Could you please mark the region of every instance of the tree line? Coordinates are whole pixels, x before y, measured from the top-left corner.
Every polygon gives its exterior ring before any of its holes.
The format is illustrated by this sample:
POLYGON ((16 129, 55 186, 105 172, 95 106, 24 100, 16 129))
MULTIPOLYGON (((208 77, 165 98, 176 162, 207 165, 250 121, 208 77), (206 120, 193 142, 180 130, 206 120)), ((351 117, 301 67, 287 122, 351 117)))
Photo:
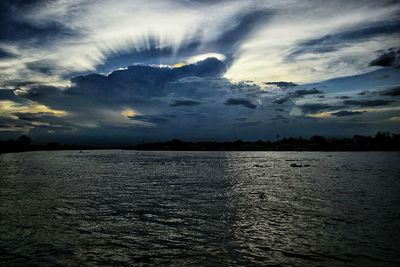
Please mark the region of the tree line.
POLYGON ((327 138, 317 135, 314 136, 309 139, 305 139, 301 137, 297 138, 292 137, 288 138, 282 138, 275 141, 245 141, 239 140, 231 142, 187 142, 177 139, 165 142, 144 143, 134 146, 133 149, 138 150, 183 150, 216 151, 220 150, 225 151, 374 151, 395 151, 400 150, 400 134, 392 134, 385 132, 378 132, 374 137, 368 136, 355 135, 351 138, 327 138))
POLYGON ((154 142, 116 147, 98 147, 90 145, 73 145, 61 144, 57 142, 51 142, 44 145, 33 144, 32 139, 26 135, 22 135, 16 139, 10 139, 6 141, 0 141, 0 153, 18 152, 42 150, 76 150, 99 149, 108 149, 112 148, 142 150, 161 150, 204 151, 400 151, 400 134, 393 134, 386 132, 379 132, 374 136, 369 136, 355 135, 351 138, 326 138, 322 136, 316 135, 308 139, 300 137, 279 138, 277 135, 277 141, 265 141, 261 140, 255 141, 245 141, 241 140, 221 142, 188 142, 176 139, 164 142, 154 142))
POLYGON ((0 141, 0 153, 21 152, 31 151, 48 150, 77 150, 90 149, 94 149, 94 147, 90 145, 73 145, 61 144, 57 142, 50 142, 44 145, 33 144, 31 137, 26 135, 22 135, 16 139, 9 139, 5 141, 0 141))

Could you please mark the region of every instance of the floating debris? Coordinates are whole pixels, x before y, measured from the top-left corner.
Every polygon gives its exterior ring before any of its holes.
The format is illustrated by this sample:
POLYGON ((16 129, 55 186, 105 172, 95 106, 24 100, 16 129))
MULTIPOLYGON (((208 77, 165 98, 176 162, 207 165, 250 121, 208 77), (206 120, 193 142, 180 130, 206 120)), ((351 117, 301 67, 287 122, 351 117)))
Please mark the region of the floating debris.
POLYGON ((301 164, 293 163, 289 165, 292 167, 303 167, 303 165, 301 164))

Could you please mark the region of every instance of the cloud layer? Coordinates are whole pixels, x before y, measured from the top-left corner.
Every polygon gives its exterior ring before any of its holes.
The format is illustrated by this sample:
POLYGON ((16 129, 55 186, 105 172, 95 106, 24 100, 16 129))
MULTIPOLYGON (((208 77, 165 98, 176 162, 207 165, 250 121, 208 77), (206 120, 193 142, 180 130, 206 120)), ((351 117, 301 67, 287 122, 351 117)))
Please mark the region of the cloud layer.
MULTIPOLYGON (((358 133, 369 133, 371 129, 365 127, 366 123, 389 130, 396 128, 396 121, 390 119, 398 114, 398 99, 396 93, 396 87, 372 88, 370 95, 359 95, 360 89, 353 90, 352 82, 360 78, 359 76, 341 78, 340 82, 348 85, 347 90, 327 90, 336 81, 328 81, 317 84, 307 84, 286 88, 263 88, 253 83, 234 83, 223 77, 226 69, 224 63, 214 58, 179 67, 168 67, 135 65, 122 70, 117 70, 107 75, 93 74, 74 77, 69 87, 63 87, 36 85, 28 89, 2 90, 0 96, 0 107, 2 122, 0 128, 3 133, 17 133, 27 132, 40 140, 47 140, 51 137, 68 142, 128 143, 143 140, 163 140, 173 138, 204 140, 219 140, 243 138, 248 139, 258 139, 273 138, 276 134, 287 135, 331 134, 335 135, 349 133, 356 129, 358 133)), ((398 82, 399 75, 381 80, 387 83, 398 82)), ((382 71, 376 71, 368 74, 369 79, 382 76, 382 71)), ((383 70, 386 76, 400 73, 398 69, 383 70)))
POLYGON ((62 1, 13 1, 5 0, 0 3, 0 20, 4 26, 0 31, 0 138, 22 133, 28 133, 44 140, 52 138, 74 142, 96 141, 100 142, 134 142, 139 140, 175 138, 206 139, 262 139, 286 135, 374 133, 377 130, 396 130, 399 116, 399 77, 400 5, 394 1, 335 1, 331 3, 317 0, 303 1, 292 0, 278 1, 198 1, 182 0, 148 1, 137 0, 103 1, 86 0, 62 1))

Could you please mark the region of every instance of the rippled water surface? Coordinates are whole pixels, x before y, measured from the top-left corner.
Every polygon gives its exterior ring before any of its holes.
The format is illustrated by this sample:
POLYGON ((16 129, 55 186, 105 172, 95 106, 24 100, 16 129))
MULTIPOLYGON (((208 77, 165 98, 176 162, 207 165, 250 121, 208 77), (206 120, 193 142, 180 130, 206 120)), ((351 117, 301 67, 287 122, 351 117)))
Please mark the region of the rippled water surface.
POLYGON ((166 265, 181 266, 267 266, 400 266, 400 153, 294 152, 146 152, 110 150, 106 151, 72 151, 32 152, 0 155, 0 266, 128 266, 166 265), (304 167, 292 167, 293 162, 304 167))

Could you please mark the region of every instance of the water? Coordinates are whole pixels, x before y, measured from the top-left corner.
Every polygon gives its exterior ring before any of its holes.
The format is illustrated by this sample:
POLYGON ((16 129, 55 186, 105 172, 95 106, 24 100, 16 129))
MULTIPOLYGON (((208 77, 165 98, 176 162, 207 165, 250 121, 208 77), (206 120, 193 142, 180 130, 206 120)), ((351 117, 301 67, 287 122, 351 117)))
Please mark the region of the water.
POLYGON ((0 266, 136 266, 159 265, 192 266, 398 266, 400 262, 400 154, 373 152, 352 153, 340 152, 147 152, 110 150, 106 151, 74 151, 32 152, 0 155, 0 266), (302 168, 290 167, 291 163, 311 165, 302 168))

